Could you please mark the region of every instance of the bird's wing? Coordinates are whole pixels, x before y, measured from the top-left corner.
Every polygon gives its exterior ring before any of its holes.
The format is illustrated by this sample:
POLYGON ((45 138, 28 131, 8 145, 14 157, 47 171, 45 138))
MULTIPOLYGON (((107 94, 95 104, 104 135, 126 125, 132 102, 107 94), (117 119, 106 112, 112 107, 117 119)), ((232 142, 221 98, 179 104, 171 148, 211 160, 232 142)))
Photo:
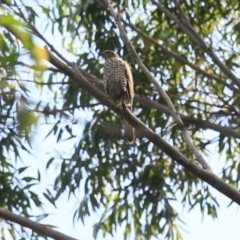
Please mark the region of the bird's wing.
POLYGON ((132 74, 130 69, 130 65, 129 67, 128 63, 124 62, 125 69, 123 70, 125 70, 124 73, 127 85, 126 86, 128 96, 130 104, 132 105, 133 98, 134 96, 133 83, 133 79, 132 74))

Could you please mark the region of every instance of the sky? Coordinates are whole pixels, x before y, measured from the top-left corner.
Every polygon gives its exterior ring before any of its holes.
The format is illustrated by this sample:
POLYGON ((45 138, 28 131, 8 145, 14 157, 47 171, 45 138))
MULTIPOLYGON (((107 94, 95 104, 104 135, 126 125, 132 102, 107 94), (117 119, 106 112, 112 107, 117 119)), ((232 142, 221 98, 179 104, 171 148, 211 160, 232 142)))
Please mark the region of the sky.
MULTIPOLYGON (((222 240, 239 240, 240 232, 240 218, 238 205, 234 203, 229 207, 227 207, 230 202, 228 198, 211 187, 210 188, 214 195, 218 200, 220 207, 218 211, 218 219, 213 219, 206 215, 203 219, 199 208, 197 207, 189 212, 188 209, 184 209, 180 202, 173 205, 179 213, 184 222, 182 233, 184 240, 209 240, 215 239, 222 240)), ((50 212, 51 216, 41 222, 57 226, 59 231, 77 239, 82 240, 86 239, 93 240, 93 225, 97 222, 101 215, 94 214, 90 217, 86 219, 85 224, 80 221, 73 223, 73 214, 84 195, 83 189, 79 189, 78 193, 76 197, 72 197, 68 201, 68 196, 65 194, 61 197, 57 204, 57 210, 43 198, 45 212, 50 212)), ((32 167, 26 172, 26 175, 32 174, 36 177, 36 169, 40 169, 42 173, 42 182, 39 191, 43 191, 46 186, 52 185, 56 172, 53 168, 49 171, 45 170, 46 163, 49 158, 49 152, 60 150, 64 145, 64 143, 58 144, 54 142, 54 138, 52 137, 44 139, 47 131, 49 127, 41 124, 38 128, 38 133, 33 142, 33 151, 36 156, 35 162, 32 158, 26 157, 23 161, 32 167)), ((213 169, 220 169, 223 161, 216 159, 216 154, 213 154, 211 159, 207 159, 213 169)), ((122 229, 120 228, 114 237, 108 234, 106 238, 104 238, 99 234, 99 240, 103 239, 108 240, 114 239, 119 240, 123 239, 122 229)), ((133 240, 133 236, 128 239, 133 240)))
MULTIPOLYGON (((180 213, 181 217, 185 222, 184 230, 182 232, 184 239, 189 240, 215 239, 222 240, 239 240, 240 232, 240 216, 238 212, 238 207, 235 203, 228 207, 230 200, 215 190, 213 191, 219 202, 220 208, 218 211, 218 219, 213 220, 211 217, 206 216, 202 220, 202 215, 199 208, 197 207, 190 212, 183 208, 180 202, 176 204, 176 210, 180 213)), ((83 189, 80 188, 76 198, 72 197, 68 200, 67 194, 63 194, 57 204, 57 208, 54 208, 48 201, 43 198, 45 212, 51 212, 51 216, 41 222, 57 226, 59 231, 80 240, 86 239, 91 240, 93 239, 93 226, 101 216, 95 214, 88 218, 84 225, 80 220, 73 225, 73 214, 84 195, 83 189)), ((23 164, 31 167, 24 173, 35 177, 37 173, 37 169, 40 169, 42 176, 41 186, 37 186, 37 191, 44 191, 45 187, 53 184, 57 171, 53 168, 47 171, 45 168, 47 162, 50 157, 51 153, 60 151, 62 148, 71 151, 71 144, 67 142, 56 143, 54 137, 45 138, 51 127, 47 126, 43 124, 44 120, 43 118, 33 133, 32 151, 35 157, 31 157, 23 152, 23 164)), ((221 166, 223 166, 224 156, 219 160, 217 157, 216 150, 213 146, 212 150, 211 158, 206 158, 216 173, 220 172, 221 166)), ((44 33, 49 42, 54 42, 54 46, 58 49, 62 49, 61 42, 58 35, 52 36, 49 30, 44 33)), ((99 240, 103 239, 108 240, 114 239, 119 240, 123 239, 122 229, 120 228, 114 237, 107 235, 106 239, 99 234, 99 240)), ((83 122, 90 117, 87 112, 82 112, 81 117, 83 122)), ((41 97, 43 99, 47 99, 47 93, 43 93, 41 97)), ((44 46, 43 42, 36 40, 40 47, 44 46)), ((75 127, 80 133, 79 126, 75 127)), ((133 240, 133 235, 128 239, 133 240)), ((39 21, 39 29, 41 29, 40 25, 39 21)), ((34 89, 32 94, 35 94, 34 89)), ((209 131, 207 134, 211 134, 209 131)))
MULTIPOLYGON (((189 212, 188 209, 183 208, 180 202, 176 202, 174 206, 176 210, 185 223, 183 226, 182 234, 185 240, 192 240, 213 239, 224 240, 229 239, 234 240, 238 240, 240 235, 240 229, 239 225, 240 221, 240 217, 237 204, 233 203, 230 207, 227 207, 230 202, 230 200, 216 190, 211 187, 211 191, 218 200, 220 207, 218 211, 218 219, 213 219, 206 215, 203 219, 199 208, 197 207, 189 212)), ((78 221, 73 224, 73 215, 84 195, 84 190, 80 187, 75 197, 71 197, 68 201, 67 193, 62 195, 57 203, 57 208, 53 207, 49 202, 39 195, 44 204, 44 208, 45 212, 50 213, 50 216, 42 221, 40 222, 52 225, 57 226, 57 230, 65 234, 80 240, 85 239, 93 240, 93 225, 98 222, 100 215, 94 214, 85 220, 85 225, 80 221, 78 221)), ((46 165, 47 161, 50 157, 51 153, 60 151, 64 147, 66 151, 71 150, 71 144, 65 142, 55 143, 55 138, 51 136, 45 139, 45 137, 51 127, 44 124, 39 124, 33 139, 32 146, 32 151, 34 154, 34 158, 25 153, 22 153, 22 157, 24 165, 30 166, 23 175, 36 177, 37 169, 39 169, 41 173, 41 181, 40 186, 35 187, 35 192, 43 192, 46 186, 52 186, 56 175, 58 171, 53 168, 46 170, 46 165)), ((222 156, 222 161, 217 159, 215 154, 213 154, 211 159, 207 159, 214 170, 221 169, 224 159, 222 156)), ((111 240, 112 239, 119 240, 123 239, 122 235, 123 229, 119 228, 115 236, 108 235, 104 238, 99 234, 99 239, 111 240)), ((133 235, 128 239, 133 240, 133 235)), ((37 208, 33 213, 38 212, 37 208)))

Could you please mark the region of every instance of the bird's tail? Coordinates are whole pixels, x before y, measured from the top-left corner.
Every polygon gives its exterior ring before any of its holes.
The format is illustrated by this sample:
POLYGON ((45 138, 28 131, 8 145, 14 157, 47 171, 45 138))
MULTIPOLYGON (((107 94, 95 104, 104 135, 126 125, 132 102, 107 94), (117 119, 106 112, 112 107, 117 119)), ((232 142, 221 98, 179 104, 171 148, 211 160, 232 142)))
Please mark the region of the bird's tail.
POLYGON ((124 136, 125 140, 129 143, 127 144, 131 144, 134 143, 135 139, 135 131, 133 127, 123 118, 122 121, 123 119, 124 129, 124 136))

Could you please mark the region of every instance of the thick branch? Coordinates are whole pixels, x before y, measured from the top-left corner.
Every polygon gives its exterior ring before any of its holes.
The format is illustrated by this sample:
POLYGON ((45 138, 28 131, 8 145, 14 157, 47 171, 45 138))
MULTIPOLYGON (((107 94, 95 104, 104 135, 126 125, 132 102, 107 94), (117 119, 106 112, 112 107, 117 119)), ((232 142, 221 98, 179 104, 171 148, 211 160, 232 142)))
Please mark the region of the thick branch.
MULTIPOLYGON (((212 123, 207 120, 204 120, 196 118, 179 113, 179 115, 184 123, 186 124, 184 125, 194 124, 197 128, 202 129, 210 129, 220 133, 226 136, 231 136, 240 139, 240 133, 235 131, 229 127, 224 127, 217 124, 212 123)), ((147 107, 156 109, 160 114, 164 113, 168 115, 171 115, 168 107, 157 102, 137 94, 135 94, 134 97, 134 104, 139 103, 142 105, 147 107)), ((79 70, 84 77, 90 82, 96 86, 102 89, 103 89, 103 81, 95 76, 89 73, 84 70, 79 68, 79 70)), ((30 80, 21 80, 21 82, 29 82, 43 85, 58 84, 69 84, 69 82, 68 81, 64 82, 44 83, 42 83, 30 80)), ((49 112, 44 112, 47 114, 56 114, 56 112, 60 112, 69 110, 71 109, 67 109, 61 110, 59 111, 54 109, 53 111, 49 112)), ((54 69, 55 72, 63 72, 59 69, 53 68, 47 68, 50 69, 54 69)), ((82 107, 93 107, 96 105, 94 104, 89 106, 82 105, 82 107)), ((18 82, 18 79, 8 78, 5 80, 17 80, 18 82)), ((72 109, 78 108, 77 106, 72 109)), ((139 137, 143 135, 141 134, 140 133, 139 137)))
MULTIPOLYGON (((203 128, 203 129, 207 128, 218 132, 226 136, 232 136, 240 139, 240 133, 235 131, 232 129, 228 127, 219 126, 219 125, 212 123, 206 120, 199 119, 179 113, 180 116, 182 120, 186 124, 195 124, 197 128, 203 128)), ((171 115, 168 107, 164 105, 158 103, 154 101, 141 96, 137 94, 135 94, 134 96, 134 100, 135 104, 137 102, 143 105, 144 106, 156 109, 160 114, 164 113, 168 115, 171 115)), ((90 82, 96 86, 102 89, 103 89, 103 81, 95 76, 89 73, 84 70, 79 68, 79 70, 84 77, 90 82)))
POLYGON ((16 223, 20 225, 28 228, 45 236, 58 240, 76 240, 76 239, 61 233, 50 228, 42 224, 40 224, 29 219, 28 218, 17 215, 9 211, 5 210, 2 208, 0 208, 0 217, 3 219, 8 220, 12 222, 16 223))
MULTIPOLYGON (((59 69, 64 73, 70 77, 72 77, 74 81, 78 82, 80 86, 94 96, 97 100, 101 102, 116 113, 123 117, 133 126, 138 130, 136 131, 141 131, 148 140, 153 143, 157 146, 166 154, 181 165, 185 167, 189 171, 201 179, 208 183, 216 189, 240 205, 240 193, 227 184, 221 179, 215 175, 208 171, 206 171, 196 165, 189 160, 182 154, 147 127, 147 126, 134 116, 130 112, 120 108, 116 108, 115 104, 107 98, 107 97, 85 78, 84 74, 77 75, 73 70, 60 61, 49 52, 49 62, 59 69)), ((80 72, 82 70, 78 68, 80 72)))

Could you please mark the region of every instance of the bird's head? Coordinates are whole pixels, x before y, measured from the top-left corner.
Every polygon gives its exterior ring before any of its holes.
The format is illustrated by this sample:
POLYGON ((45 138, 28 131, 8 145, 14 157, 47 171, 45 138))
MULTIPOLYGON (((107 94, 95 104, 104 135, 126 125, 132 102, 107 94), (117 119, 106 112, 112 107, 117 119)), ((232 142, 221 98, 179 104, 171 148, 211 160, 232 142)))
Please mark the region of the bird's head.
POLYGON ((119 59, 119 55, 116 53, 110 50, 107 50, 101 53, 101 54, 104 58, 106 60, 112 58, 114 58, 119 59))

